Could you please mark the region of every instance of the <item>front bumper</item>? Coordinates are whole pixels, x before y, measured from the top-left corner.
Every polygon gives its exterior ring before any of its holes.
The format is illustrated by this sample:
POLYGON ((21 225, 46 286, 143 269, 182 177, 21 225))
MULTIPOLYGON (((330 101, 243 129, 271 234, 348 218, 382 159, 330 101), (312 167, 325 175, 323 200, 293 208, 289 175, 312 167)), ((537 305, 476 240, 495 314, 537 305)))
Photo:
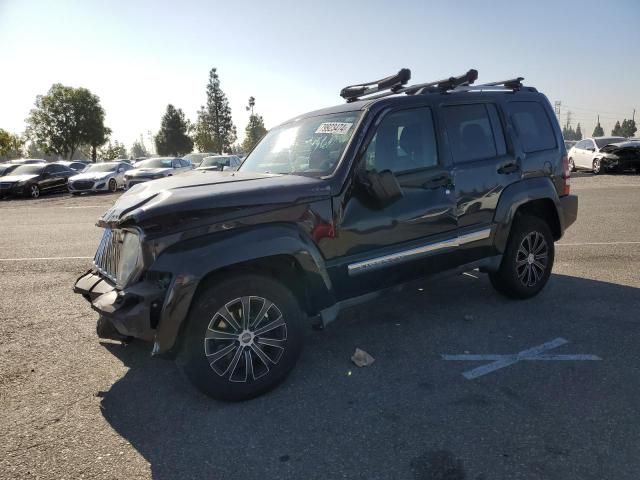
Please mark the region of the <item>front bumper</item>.
POLYGON ((578 212, 578 197, 575 195, 567 195, 560 198, 560 203, 562 211, 563 221, 563 230, 566 230, 568 228, 576 221, 578 212))
POLYGON ((0 186, 0 198, 6 196, 25 196, 25 190, 27 186, 26 184, 21 184, 19 185, 14 183, 8 186, 0 186))
POLYGON ((92 270, 79 277, 73 288, 74 292, 82 295, 101 316, 107 318, 120 334, 137 338, 147 341, 154 341, 155 328, 163 307, 166 290, 158 285, 143 281, 135 284, 122 290, 118 290, 112 282, 92 270))
POLYGON ((91 186, 83 187, 76 186, 71 183, 68 183, 68 188, 69 192, 74 193, 100 192, 108 190, 108 180, 103 181, 102 180, 98 181, 95 181, 91 186))

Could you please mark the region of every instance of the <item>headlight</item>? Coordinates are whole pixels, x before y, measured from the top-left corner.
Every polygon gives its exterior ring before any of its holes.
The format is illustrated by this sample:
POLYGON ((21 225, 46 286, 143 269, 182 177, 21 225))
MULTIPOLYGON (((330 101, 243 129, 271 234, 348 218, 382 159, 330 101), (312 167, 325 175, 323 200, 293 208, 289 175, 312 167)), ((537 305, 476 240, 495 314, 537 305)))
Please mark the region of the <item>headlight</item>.
POLYGON ((135 232, 125 231, 123 237, 118 265, 117 276, 117 284, 122 287, 126 286, 133 274, 137 272, 142 265, 142 255, 140 238, 135 232))

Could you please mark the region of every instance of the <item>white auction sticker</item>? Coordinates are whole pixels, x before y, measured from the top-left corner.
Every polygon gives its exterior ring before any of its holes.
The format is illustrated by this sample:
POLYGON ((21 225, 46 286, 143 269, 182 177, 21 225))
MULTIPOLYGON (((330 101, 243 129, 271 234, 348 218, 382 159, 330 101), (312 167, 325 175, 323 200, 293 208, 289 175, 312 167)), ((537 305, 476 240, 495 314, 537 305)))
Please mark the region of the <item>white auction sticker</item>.
POLYGON ((340 134, 346 134, 349 130, 353 123, 334 122, 327 122, 320 124, 315 133, 340 134))

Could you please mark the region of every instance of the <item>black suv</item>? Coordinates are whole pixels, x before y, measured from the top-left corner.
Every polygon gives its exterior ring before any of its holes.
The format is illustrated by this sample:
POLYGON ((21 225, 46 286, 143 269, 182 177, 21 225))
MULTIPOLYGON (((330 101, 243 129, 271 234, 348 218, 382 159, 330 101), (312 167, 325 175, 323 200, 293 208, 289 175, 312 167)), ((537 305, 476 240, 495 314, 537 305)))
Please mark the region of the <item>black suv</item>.
POLYGON ((512 298, 526 298, 536 295, 548 282, 554 259, 554 244, 577 217, 577 197, 569 195, 568 159, 560 128, 546 97, 519 79, 474 86, 477 71, 435 82, 405 87, 411 73, 406 68, 390 78, 342 89, 345 104, 302 115, 269 131, 236 172, 196 171, 139 185, 126 192, 97 223, 105 229, 92 269, 77 280, 74 290, 84 296, 99 314, 98 335, 109 338, 137 337, 153 343, 153 354, 173 354, 188 378, 205 393, 219 399, 239 400, 259 395, 281 382, 295 364, 301 350, 305 328, 311 325, 323 326, 335 319, 341 308, 429 274, 455 268, 476 268, 487 273, 495 289, 512 298))

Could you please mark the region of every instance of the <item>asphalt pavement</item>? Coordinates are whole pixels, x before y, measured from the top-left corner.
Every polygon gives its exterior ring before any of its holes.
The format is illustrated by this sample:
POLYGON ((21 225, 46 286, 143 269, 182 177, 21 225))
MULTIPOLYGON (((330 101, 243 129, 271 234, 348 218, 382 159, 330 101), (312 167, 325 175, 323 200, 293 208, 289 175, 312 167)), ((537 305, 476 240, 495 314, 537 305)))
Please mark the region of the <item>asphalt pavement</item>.
POLYGON ((183 378, 171 360, 150 358, 150 346, 136 341, 128 346, 98 340, 95 335, 95 314, 81 297, 70 292, 75 279, 87 269, 101 234, 94 222, 118 195, 66 196, 0 201, 0 478, 211 479, 368 479, 466 480, 521 479, 638 480, 640 469, 640 175, 594 177, 587 174, 572 177, 572 190, 580 196, 579 219, 557 246, 554 272, 548 285, 538 297, 524 301, 507 300, 493 291, 486 276, 473 272, 420 282, 407 291, 347 310, 324 331, 310 331, 300 363, 283 385, 266 395, 244 403, 219 403, 200 394, 183 378), (357 346, 375 357, 373 365, 359 369, 349 359, 357 346), (464 373, 501 361, 487 373, 470 379, 464 373))

